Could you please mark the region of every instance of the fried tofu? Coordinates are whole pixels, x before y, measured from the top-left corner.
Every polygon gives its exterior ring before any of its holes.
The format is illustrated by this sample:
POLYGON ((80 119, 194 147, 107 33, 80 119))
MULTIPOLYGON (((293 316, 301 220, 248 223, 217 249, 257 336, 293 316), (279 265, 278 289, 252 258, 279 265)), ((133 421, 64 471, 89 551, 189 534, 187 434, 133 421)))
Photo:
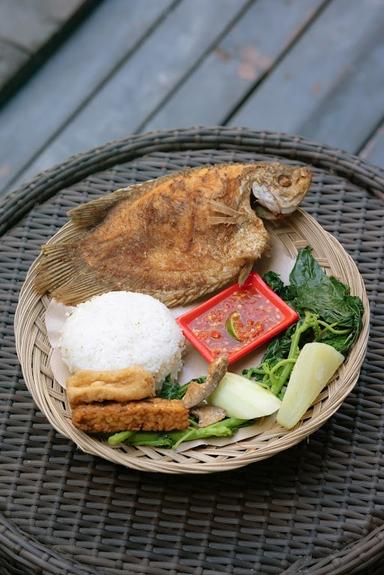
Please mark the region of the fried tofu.
POLYGON ((75 406, 72 412, 72 419, 74 426, 83 431, 91 433, 103 432, 134 431, 156 431, 160 432, 185 429, 189 426, 188 416, 189 412, 181 400, 169 400, 158 398, 140 401, 131 401, 126 403, 114 402, 109 402, 102 404, 83 404, 75 406))
POLYGON ((131 366, 131 367, 118 370, 103 371, 79 370, 67 380, 67 394, 71 407, 86 403, 109 401, 123 402, 154 397, 156 392, 155 387, 155 381, 153 375, 140 366, 131 366))

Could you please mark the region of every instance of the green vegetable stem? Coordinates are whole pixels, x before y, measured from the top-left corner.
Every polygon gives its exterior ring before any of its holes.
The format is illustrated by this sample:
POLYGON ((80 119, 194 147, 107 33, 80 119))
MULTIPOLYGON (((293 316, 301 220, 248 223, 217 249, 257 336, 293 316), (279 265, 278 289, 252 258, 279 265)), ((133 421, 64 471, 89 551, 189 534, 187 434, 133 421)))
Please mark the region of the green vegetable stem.
POLYGON ((165 433, 149 432, 133 432, 129 431, 121 432, 111 435, 108 439, 108 444, 112 446, 116 446, 122 443, 127 443, 133 445, 138 445, 156 447, 172 448, 176 449, 182 442, 213 437, 226 437, 230 436, 242 425, 251 423, 249 421, 235 418, 228 418, 204 428, 191 426, 184 430, 165 433))
POLYGON ((258 382, 281 398, 284 394, 285 386, 302 347, 306 343, 312 341, 321 342, 332 346, 344 356, 356 340, 361 330, 362 325, 363 305, 360 298, 350 295, 348 287, 334 277, 327 276, 312 255, 312 249, 308 246, 298 252, 297 259, 289 278, 290 284, 285 286, 276 272, 265 273, 264 279, 277 294, 300 314, 299 322, 271 342, 260 366, 242 371, 243 375, 258 382))
POLYGON ((136 433, 132 431, 124 431, 122 432, 116 433, 109 437, 108 440, 108 444, 111 446, 117 446, 126 441, 136 433))
POLYGON ((173 448, 176 449, 182 442, 208 438, 211 437, 227 437, 233 435, 234 431, 248 420, 244 420, 235 418, 228 418, 219 422, 203 428, 190 427, 186 430, 172 432, 167 435, 173 440, 173 448))

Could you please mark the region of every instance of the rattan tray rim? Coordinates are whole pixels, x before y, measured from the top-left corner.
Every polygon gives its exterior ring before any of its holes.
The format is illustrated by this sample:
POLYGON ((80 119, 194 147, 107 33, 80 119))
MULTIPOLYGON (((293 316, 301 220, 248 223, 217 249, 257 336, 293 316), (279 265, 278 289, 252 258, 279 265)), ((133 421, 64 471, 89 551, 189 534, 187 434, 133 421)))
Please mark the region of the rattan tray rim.
MULTIPOLYGON (((182 455, 188 460, 183 463, 173 459, 172 450, 145 448, 144 453, 138 448, 133 448, 134 454, 124 454, 118 449, 114 449, 73 428, 55 407, 56 399, 52 397, 39 373, 39 366, 34 364, 31 372, 33 345, 33 334, 36 329, 32 319, 41 298, 34 293, 33 286, 36 269, 40 256, 32 265, 21 290, 15 316, 16 348, 26 384, 35 401, 56 430, 76 443, 79 448, 88 453, 105 458, 112 462, 128 466, 138 470, 149 472, 182 473, 207 473, 228 471, 272 456, 281 451, 289 448, 301 441, 317 430, 331 415, 335 413, 357 382, 361 365, 365 356, 369 326, 369 306, 364 284, 351 257, 344 251, 340 243, 330 234, 324 231, 312 216, 300 209, 297 216, 293 216, 292 220, 301 219, 307 224, 306 231, 308 235, 312 225, 314 237, 320 244, 323 237, 328 243, 328 247, 341 258, 349 272, 348 276, 355 289, 363 299, 365 309, 363 329, 345 363, 346 372, 351 361, 356 368, 342 379, 340 387, 333 391, 332 400, 317 404, 310 418, 301 426, 258 445, 253 443, 252 438, 245 440, 247 447, 244 452, 241 447, 244 442, 227 446, 223 449, 209 446, 198 448, 199 454, 220 454, 220 450, 233 453, 230 459, 218 460, 213 462, 196 460, 186 452, 182 455), (345 377, 348 383, 344 382, 345 377)), ((48 244, 57 241, 57 237, 69 237, 73 228, 72 223, 67 223, 49 240, 48 244)))

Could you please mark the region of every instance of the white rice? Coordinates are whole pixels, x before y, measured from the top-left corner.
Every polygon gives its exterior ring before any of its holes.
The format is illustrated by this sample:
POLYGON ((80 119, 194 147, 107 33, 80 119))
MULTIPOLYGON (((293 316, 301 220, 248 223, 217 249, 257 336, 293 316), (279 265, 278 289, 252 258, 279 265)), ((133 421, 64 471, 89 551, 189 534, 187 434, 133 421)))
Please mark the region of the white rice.
POLYGON ((100 371, 120 369, 136 365, 140 365, 154 375, 157 383, 161 383, 169 373, 175 378, 182 365, 182 353, 184 346, 184 339, 181 330, 166 306, 151 296, 138 293, 120 291, 105 293, 77 306, 66 320, 64 326, 60 343, 60 347, 63 359, 72 373, 81 369, 87 369, 100 371))

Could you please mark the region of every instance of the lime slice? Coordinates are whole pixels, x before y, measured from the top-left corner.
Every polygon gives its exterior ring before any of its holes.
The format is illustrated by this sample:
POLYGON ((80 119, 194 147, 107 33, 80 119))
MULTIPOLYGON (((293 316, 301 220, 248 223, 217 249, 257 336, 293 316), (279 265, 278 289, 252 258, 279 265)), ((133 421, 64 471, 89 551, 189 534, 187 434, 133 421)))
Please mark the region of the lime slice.
POLYGON ((232 337, 238 341, 243 341, 240 332, 242 325, 239 312, 233 311, 227 319, 225 324, 225 328, 228 334, 232 337))

